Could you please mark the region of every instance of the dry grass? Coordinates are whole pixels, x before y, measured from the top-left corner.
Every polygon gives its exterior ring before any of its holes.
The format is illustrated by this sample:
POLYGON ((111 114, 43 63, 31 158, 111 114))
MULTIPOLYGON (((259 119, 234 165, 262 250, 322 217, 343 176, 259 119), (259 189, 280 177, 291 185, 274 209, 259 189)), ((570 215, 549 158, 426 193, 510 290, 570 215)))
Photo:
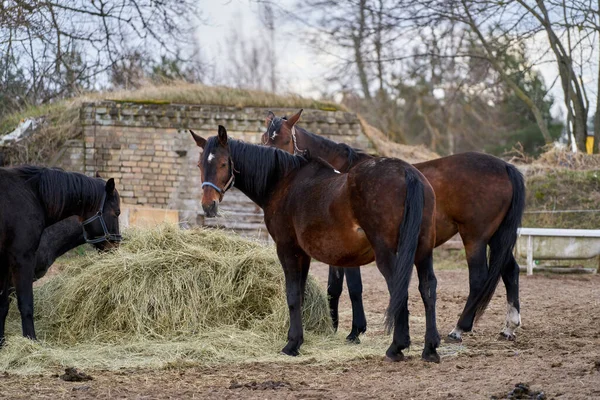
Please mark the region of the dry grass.
POLYGON ((546 151, 539 156, 532 164, 536 167, 547 168, 561 168, 575 170, 581 170, 600 169, 600 155, 598 154, 591 155, 581 152, 573 153, 565 149, 558 148, 553 145, 549 145, 546 151))
MULTIPOLYGON (((126 242, 115 253, 102 255, 92 253, 70 260, 61 271, 35 290, 36 328, 42 342, 34 343, 20 338, 20 319, 15 306, 9 315, 7 347, 0 350, 0 370, 22 373, 35 373, 60 366, 69 365, 91 368, 119 368, 125 366, 142 366, 157 367, 184 360, 198 364, 276 355, 283 346, 288 326, 288 315, 282 269, 271 247, 219 231, 205 229, 183 230, 166 225, 152 230, 129 230, 126 242)), ((308 282, 303 311, 304 326, 309 340, 324 341, 333 340, 326 295, 311 277, 308 282)))
POLYGON ((21 112, 12 114, 0 120, 0 135, 6 134, 15 129, 20 122, 28 118, 45 117, 45 122, 31 138, 26 139, 4 151, 5 164, 33 164, 46 165, 50 164, 57 150, 68 140, 74 139, 80 136, 79 111, 83 103, 95 101, 109 100, 147 104, 194 104, 217 105, 241 107, 306 108, 326 110, 346 110, 343 106, 333 103, 314 100, 290 94, 283 96, 265 92, 221 87, 212 87, 176 82, 172 84, 158 86, 148 85, 138 90, 92 93, 46 105, 31 107, 21 112))
POLYGON ((293 94, 289 94, 284 96, 271 93, 254 90, 238 89, 218 86, 212 87, 198 84, 180 83, 174 83, 169 85, 159 86, 149 85, 134 91, 118 91, 106 93, 99 95, 104 99, 127 102, 132 102, 162 104, 166 103, 216 105, 240 107, 270 107, 293 108, 309 108, 333 111, 346 109, 337 103, 318 101, 293 94))
POLYGON ((412 164, 427 161, 441 157, 438 154, 421 145, 415 146, 404 145, 390 141, 381 131, 367 123, 365 119, 359 116, 359 119, 366 136, 372 141, 377 151, 378 155, 386 157, 393 157, 401 159, 412 164))

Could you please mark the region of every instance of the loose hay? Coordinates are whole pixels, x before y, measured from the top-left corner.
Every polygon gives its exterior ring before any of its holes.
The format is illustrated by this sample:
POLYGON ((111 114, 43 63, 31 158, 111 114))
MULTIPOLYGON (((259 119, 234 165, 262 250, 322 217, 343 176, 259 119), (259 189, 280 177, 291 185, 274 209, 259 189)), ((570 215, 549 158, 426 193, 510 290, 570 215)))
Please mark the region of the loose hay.
MULTIPOLYGON (((288 319, 283 272, 272 248, 222 231, 203 229, 181 230, 175 226, 166 225, 152 230, 130 229, 119 250, 109 254, 89 254, 69 262, 61 272, 35 291, 36 329, 42 339, 39 344, 20 338, 20 319, 14 303, 9 318, 7 346, 0 351, 0 369, 20 373, 38 373, 46 369, 73 365, 79 368, 116 368, 128 366, 162 367, 183 362, 212 362, 276 354, 285 341, 288 319)), ((331 336, 331 325, 325 292, 309 277, 303 312, 304 327, 308 335, 325 340, 331 336)))

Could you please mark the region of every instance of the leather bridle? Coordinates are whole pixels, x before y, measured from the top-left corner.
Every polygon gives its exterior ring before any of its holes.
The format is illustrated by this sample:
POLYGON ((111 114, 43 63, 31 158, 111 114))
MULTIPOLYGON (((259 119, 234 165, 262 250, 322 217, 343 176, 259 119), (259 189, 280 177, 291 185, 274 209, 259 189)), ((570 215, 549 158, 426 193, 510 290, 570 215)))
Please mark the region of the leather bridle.
POLYGON ((106 191, 103 195, 99 210, 95 215, 82 222, 84 239, 85 239, 86 243, 93 244, 101 243, 105 241, 112 242, 121 242, 123 237, 119 234, 114 234, 109 232, 105 221, 103 215, 103 210, 106 198, 106 191), (99 236, 90 238, 86 230, 86 226, 97 220, 98 218, 103 230, 103 236, 99 236))

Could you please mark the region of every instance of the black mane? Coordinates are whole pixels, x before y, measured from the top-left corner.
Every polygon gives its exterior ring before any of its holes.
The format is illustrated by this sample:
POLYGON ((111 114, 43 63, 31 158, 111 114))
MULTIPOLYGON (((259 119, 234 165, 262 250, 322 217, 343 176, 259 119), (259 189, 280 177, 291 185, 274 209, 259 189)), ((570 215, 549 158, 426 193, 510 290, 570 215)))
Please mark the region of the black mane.
POLYGON ((76 206, 87 209, 100 206, 100 202, 104 191, 104 185, 99 184, 100 180, 96 178, 92 178, 82 174, 73 172, 68 172, 55 168, 49 168, 34 166, 22 166, 11 168, 16 174, 29 183, 37 190, 40 200, 44 205, 50 219, 55 219, 62 215, 66 208, 76 206))
MULTIPOLYGON (((260 205, 260 200, 264 199, 268 192, 274 184, 293 170, 307 163, 308 159, 303 156, 296 156, 276 148, 255 145, 231 139, 227 139, 231 157, 234 162, 234 169, 244 174, 235 173, 236 180, 235 186, 242 190, 253 194, 257 199, 252 199, 260 205)), ((218 145, 218 137, 210 137, 207 142, 203 152, 210 154, 218 145)))

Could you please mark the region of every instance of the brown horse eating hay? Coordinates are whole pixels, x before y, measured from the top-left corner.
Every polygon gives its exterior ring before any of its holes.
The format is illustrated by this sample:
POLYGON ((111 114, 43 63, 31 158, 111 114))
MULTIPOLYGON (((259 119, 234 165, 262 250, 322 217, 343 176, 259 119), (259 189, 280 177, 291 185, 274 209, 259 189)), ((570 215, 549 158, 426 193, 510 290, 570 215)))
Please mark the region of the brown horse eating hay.
MULTIPOLYGON (((518 289, 519 267, 512 254, 524 208, 525 191, 523 177, 515 167, 495 157, 479 153, 463 153, 413 165, 430 181, 436 195, 436 247, 446 242, 458 232, 464 243, 469 270, 469 280, 470 292, 464 309, 455 328, 447 337, 453 341, 461 341, 463 332, 471 331, 474 321, 483 313, 493 294, 500 275, 506 287, 508 308, 505 326, 500 335, 514 341, 516 328, 520 325, 520 309, 518 289), (490 248, 488 269, 487 248, 488 244, 490 248)), ((374 158, 368 154, 309 132, 295 125, 302 111, 289 119, 279 118, 270 112, 266 122, 268 131, 263 134, 263 143, 297 155, 307 149, 313 157, 321 157, 339 171, 346 172, 374 158)), ((348 340, 356 341, 359 334, 366 330, 366 321, 362 304, 362 287, 360 271, 356 269, 346 276, 353 309, 353 325, 348 340)), ((333 320, 337 322, 337 306, 342 289, 343 272, 331 265, 328 289, 333 320)))
POLYGON ((408 286, 414 263, 418 266, 419 288, 426 312, 426 330, 423 360, 439 362, 439 357, 436 350, 440 341, 435 318, 436 280, 433 270, 432 250, 435 240, 434 225, 435 195, 423 175, 407 163, 396 159, 374 159, 354 168, 348 174, 341 174, 321 159, 290 155, 282 150, 249 144, 229 139, 225 127, 219 126, 218 135, 207 140, 191 132, 196 143, 202 149, 198 165, 200 169, 202 182, 202 206, 207 217, 214 217, 225 192, 234 185, 263 209, 266 226, 276 245, 277 253, 284 271, 290 319, 288 342, 281 352, 290 355, 298 355, 303 339, 301 309, 311 258, 343 267, 355 267, 375 261, 387 282, 390 298, 386 321, 388 331, 393 326, 393 341, 386 353, 387 360, 398 361, 403 359, 402 350, 409 346, 408 286))

